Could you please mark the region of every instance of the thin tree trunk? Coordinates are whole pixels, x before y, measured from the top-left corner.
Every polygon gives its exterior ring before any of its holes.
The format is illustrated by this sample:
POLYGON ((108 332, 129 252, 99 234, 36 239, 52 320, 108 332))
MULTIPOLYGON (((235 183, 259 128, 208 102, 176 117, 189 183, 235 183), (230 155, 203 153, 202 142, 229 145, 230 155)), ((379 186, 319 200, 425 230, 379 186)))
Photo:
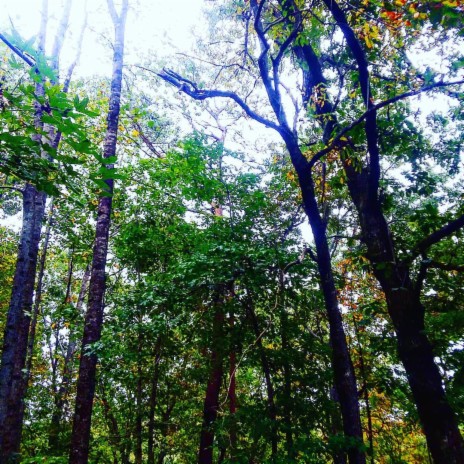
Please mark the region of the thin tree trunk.
MULTIPOLYGON (((55 397, 55 403, 49 430, 49 449, 51 453, 56 455, 62 451, 63 445, 59 438, 59 434, 62 426, 61 422, 68 402, 68 395, 70 390, 72 379, 72 367, 74 355, 76 351, 77 341, 73 338, 73 334, 70 331, 66 354, 65 356, 61 383, 59 388, 55 397)), ((88 285, 90 277, 90 266, 87 266, 84 273, 78 298, 76 305, 76 310, 79 314, 82 309, 87 292, 88 285)))
MULTIPOLYGON (((88 460, 91 422, 96 376, 97 355, 91 352, 92 345, 100 339, 103 319, 103 302, 105 290, 105 270, 107 257, 109 230, 111 221, 112 199, 114 180, 110 178, 105 181, 107 185, 107 191, 105 196, 100 197, 98 206, 96 231, 90 282, 88 307, 85 321, 77 387, 76 401, 70 452, 70 464, 86 464, 88 460)), ((128 0, 124 0, 119 17, 111 0, 107 0, 114 26, 115 36, 110 100, 103 156, 107 158, 115 156, 116 150, 122 81, 125 24, 128 7, 128 0)), ((114 165, 110 164, 106 167, 112 169, 114 165)))
POLYGON ((112 445, 114 449, 116 454, 119 452, 121 459, 121 464, 128 464, 130 461, 122 443, 122 438, 119 429, 118 423, 113 413, 112 408, 109 403, 103 386, 101 386, 100 391, 100 397, 103 408, 103 412, 106 419, 110 435, 109 436, 109 440, 112 445))
POLYGON ((217 417, 219 406, 219 396, 222 383, 223 373, 223 354, 222 345, 224 333, 224 312, 223 307, 224 289, 220 285, 215 291, 213 298, 214 312, 212 342, 211 365, 211 370, 207 385, 203 411, 203 422, 200 437, 200 445, 198 457, 198 464, 213 464, 214 423, 217 417))
POLYGON ((287 458, 289 462, 294 462, 295 456, 293 442, 291 410, 291 369, 288 361, 289 357, 289 345, 287 331, 288 333, 288 316, 285 305, 285 276, 283 271, 281 271, 279 277, 279 289, 278 304, 280 308, 280 314, 281 318, 280 331, 282 345, 283 357, 284 388, 283 421, 285 425, 286 445, 287 458))
POLYGON ((375 463, 374 455, 373 436, 373 431, 371 410, 369 398, 369 393, 367 381, 367 375, 365 363, 364 352, 361 341, 359 333, 359 326, 353 313, 352 319, 358 346, 359 352, 359 356, 360 370, 362 382, 362 392, 365 404, 366 409, 367 427, 367 434, 369 445, 369 453, 371 464, 375 463))
POLYGON ((141 359, 142 342, 141 327, 141 315, 139 312, 138 329, 139 333, 138 334, 137 359, 137 375, 136 398, 136 411, 135 436, 136 440, 135 455, 135 464, 142 464, 143 457, 142 446, 142 397, 143 385, 141 359))
POLYGON ((157 339, 155 346, 155 361, 153 374, 151 384, 151 390, 149 402, 149 410, 148 433, 148 455, 147 464, 155 464, 154 440, 155 420, 155 409, 157 404, 157 400, 158 390, 161 354, 162 344, 160 335, 157 339))
POLYGON ((31 376, 32 361, 35 342, 35 338, 38 316, 41 304, 43 285, 43 279, 45 272, 45 266, 51 232, 51 228, 53 220, 53 215, 54 211, 53 200, 52 200, 49 207, 49 215, 46 229, 44 237, 44 242, 40 259, 36 288, 33 310, 28 339, 26 359, 26 371, 24 376, 25 392, 31 376))
POLYGON ((162 422, 160 428, 162 440, 162 444, 161 444, 157 462, 159 464, 163 464, 164 460, 167 455, 166 440, 168 434, 169 428, 169 420, 173 409, 175 405, 175 400, 173 400, 172 404, 168 404, 165 412, 162 417, 162 422))
MULTIPOLYGON (((231 310, 229 321, 231 336, 231 343, 229 357, 229 387, 228 391, 229 411, 231 418, 231 422, 229 435, 230 445, 230 459, 234 459, 235 452, 237 447, 237 428, 235 415, 237 411, 236 384, 236 371, 237 367, 236 356, 236 347, 234 341, 234 334, 235 316, 233 310, 231 310)), ((232 289, 232 296, 234 293, 232 289)))

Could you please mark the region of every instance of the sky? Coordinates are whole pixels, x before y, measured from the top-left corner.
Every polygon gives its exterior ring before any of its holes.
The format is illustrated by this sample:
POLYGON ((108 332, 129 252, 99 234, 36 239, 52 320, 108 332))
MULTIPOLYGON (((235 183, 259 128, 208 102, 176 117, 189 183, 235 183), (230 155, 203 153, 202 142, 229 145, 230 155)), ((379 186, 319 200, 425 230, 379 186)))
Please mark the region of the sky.
MULTIPOLYGON (((205 22, 201 20, 201 12, 205 4, 204 0, 176 0, 175 2, 158 0, 129 0, 130 8, 126 29, 126 63, 136 62, 136 56, 145 57, 155 52, 158 56, 169 56, 180 50, 188 49, 193 42, 192 29, 197 28, 205 22)), ((63 62, 72 61, 74 57, 74 49, 84 17, 84 11, 87 3, 88 19, 88 29, 85 36, 81 61, 77 74, 81 76, 96 74, 110 75, 111 65, 111 50, 110 45, 113 35, 106 0, 74 0, 70 20, 70 26, 63 52, 63 62)), ((42 0, 0 0, 0 27, 3 32, 11 30, 12 23, 22 37, 27 39, 37 34, 39 29, 42 0)), ((49 0, 49 32, 47 46, 50 49, 56 27, 63 9, 64 0, 49 0)), ((116 7, 121 1, 115 0, 116 7)))

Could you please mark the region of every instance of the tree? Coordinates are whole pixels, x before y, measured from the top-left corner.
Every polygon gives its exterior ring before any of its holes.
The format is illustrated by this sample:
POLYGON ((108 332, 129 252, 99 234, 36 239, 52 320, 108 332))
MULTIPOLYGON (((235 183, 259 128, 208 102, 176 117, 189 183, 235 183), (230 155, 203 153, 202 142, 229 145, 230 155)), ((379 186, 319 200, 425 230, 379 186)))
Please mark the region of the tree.
MULTIPOLYGON (((343 167, 352 201, 358 212, 363 241, 367 248, 366 255, 385 294, 388 308, 397 333, 400 357, 405 367, 432 455, 437 462, 462 462, 462 440, 452 411, 446 401, 438 370, 434 362, 431 347, 424 333, 424 309, 420 301, 420 288, 428 265, 423 265, 416 284, 411 276, 411 265, 420 254, 426 254, 428 248, 461 228, 464 222, 461 215, 414 243, 408 259, 397 254, 384 213, 380 192, 381 176, 381 151, 379 143, 381 120, 378 116, 379 110, 421 92, 462 84, 462 80, 439 81, 418 74, 422 87, 400 93, 375 104, 373 98, 380 94, 371 85, 369 66, 375 58, 373 43, 378 37, 378 28, 367 19, 372 12, 383 16, 395 43, 400 43, 402 54, 414 42, 405 38, 404 29, 394 29, 392 22, 396 21, 395 26, 411 27, 411 21, 390 9, 382 11, 375 5, 362 9, 356 13, 351 12, 349 6, 342 8, 335 2, 325 2, 314 10, 306 10, 299 2, 284 1, 280 2, 250 2, 250 7, 239 5, 242 15, 254 18, 254 29, 261 47, 261 53, 256 61, 260 78, 266 91, 277 122, 263 118, 234 92, 201 89, 193 82, 170 71, 163 71, 160 76, 197 100, 216 97, 231 98, 251 117, 280 133, 286 145, 298 174, 305 204, 317 245, 323 226, 318 227, 316 196, 311 172, 317 163, 323 163, 331 155, 336 155, 343 167), (313 113, 315 122, 320 128, 320 150, 311 151, 304 156, 296 124, 291 128, 285 115, 282 92, 287 87, 279 82, 285 78, 284 59, 292 54, 303 75, 303 106, 309 114, 313 113), (334 45, 333 57, 322 55, 321 31, 325 30, 314 21, 324 24, 318 15, 332 22, 342 31, 345 42, 341 44, 333 36, 329 39, 334 45), (364 113, 343 125, 340 120, 346 119, 346 98, 340 93, 344 88, 358 89, 365 106, 364 113), (332 103, 330 82, 324 75, 325 70, 335 70, 340 77, 338 81, 339 88, 336 102, 332 103), (368 158, 366 162, 359 156, 360 146, 366 146, 368 158), (400 34, 403 42, 395 42, 400 34), (363 32, 356 34, 360 25, 363 32), (314 206, 309 209, 311 197, 314 206), (349 11, 351 22, 346 18, 349 11)), ((457 24, 452 20, 454 12, 444 9, 442 24, 452 28, 457 24)), ((418 28, 428 13, 413 12, 418 28)), ((438 28, 438 20, 431 14, 432 27, 438 28)), ((397 56, 392 54, 390 62, 397 66, 397 56)), ((459 68, 459 62, 450 70, 451 75, 459 68)), ((251 34, 247 28, 245 43, 251 34)), ((319 266, 323 262, 318 254, 319 266)), ((243 52, 250 54, 250 47, 243 52)))
MULTIPOLYGON (((100 339, 103 319, 105 284, 105 271, 107 255, 109 230, 111 222, 112 200, 114 181, 114 175, 105 180, 106 186, 99 199, 97 214, 97 221, 90 280, 88 306, 85 321, 81 352, 70 456, 70 463, 88 463, 90 431, 96 376, 97 356, 93 349, 92 345, 100 339)), ((111 90, 103 156, 109 170, 113 170, 116 151, 121 96, 124 49, 124 39, 125 25, 128 8, 128 0, 124 0, 119 14, 117 13, 113 0, 108 0, 108 6, 113 23, 115 36, 113 62, 113 73, 111 83, 111 90)))
MULTIPOLYGON (((36 268, 42 223, 45 211, 46 193, 38 190, 32 183, 26 183, 23 192, 23 222, 10 303, 4 335, 0 376, 0 459, 5 462, 16 461, 19 453, 24 412, 24 398, 27 388, 27 379, 25 382, 23 370, 25 366, 31 317, 36 268)), ((28 59, 33 68, 32 75, 36 77, 35 92, 37 100, 35 104, 34 124, 36 132, 31 138, 41 147, 43 130, 47 133, 45 140, 51 148, 56 149, 59 142, 55 137, 54 126, 45 127, 43 122, 44 108, 40 101, 45 95, 45 75, 41 74, 39 67, 28 59)), ((55 57, 59 56, 69 16, 70 1, 61 20, 62 26, 56 38, 54 47, 55 57)), ((47 1, 43 2, 41 29, 39 35, 39 60, 42 59, 45 43, 47 20, 47 1)), ((46 152, 42 151, 40 157, 47 158, 46 152)))

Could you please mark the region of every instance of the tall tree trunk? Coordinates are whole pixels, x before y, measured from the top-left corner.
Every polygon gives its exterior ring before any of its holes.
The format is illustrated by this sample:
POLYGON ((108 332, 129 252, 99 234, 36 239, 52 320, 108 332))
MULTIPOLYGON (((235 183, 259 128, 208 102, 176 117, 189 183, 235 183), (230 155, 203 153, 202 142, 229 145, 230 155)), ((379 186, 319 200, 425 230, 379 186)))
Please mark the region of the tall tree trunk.
MULTIPOLYGON (((24 398, 26 391, 23 371, 26 362, 28 338, 31 318, 34 288, 42 223, 45 212, 46 195, 30 184, 26 184, 23 193, 23 220, 12 290, 4 334, 1 365, 0 370, 0 462, 15 462, 19 460, 19 454, 24 413, 24 398)), ((48 8, 48 2, 44 0, 43 4, 41 26, 39 37, 39 53, 44 51, 48 8)), ((35 109, 35 125, 37 133, 33 136, 33 140, 39 144, 42 140, 41 132, 43 128, 42 116, 43 112, 42 106, 37 101, 35 109)), ((38 97, 44 97, 44 83, 41 76, 35 87, 35 92, 38 97)))
POLYGON ((20 446, 24 408, 25 387, 23 373, 25 366, 27 350, 27 345, 33 297, 36 268, 39 246, 41 228, 45 210, 46 195, 30 184, 26 184, 23 195, 23 223, 10 303, 4 335, 0 376, 0 462, 15 462, 20 446))
MULTIPOLYGON (((97 357, 95 353, 91 353, 92 345, 100 339, 101 335, 103 316, 103 302, 105 290, 105 270, 107 257, 109 230, 111 221, 112 199, 114 180, 108 178, 106 196, 100 196, 97 213, 97 222, 89 291, 88 307, 85 322, 78 378, 75 410, 71 443, 70 464, 84 464, 88 462, 91 421, 95 388, 97 357)), ((115 37, 113 60, 113 69, 107 126, 104 144, 104 159, 115 156, 116 150, 122 82, 125 25, 128 7, 128 0, 123 0, 122 8, 120 14, 116 12, 113 0, 108 0, 108 5, 114 25, 115 37)), ((114 164, 108 164, 107 168, 112 169, 114 164)))
POLYGON ((154 440, 155 420, 155 409, 157 404, 157 400, 159 379, 160 359, 161 361, 162 338, 158 336, 155 346, 155 358, 154 369, 151 384, 151 390, 149 402, 148 436, 148 455, 147 464, 155 464, 154 440))
POLYGON ((222 284, 216 288, 213 297, 213 304, 214 314, 212 336, 211 369, 207 385, 203 411, 203 421, 200 436, 200 444, 198 458, 198 464, 213 464, 214 423, 217 417, 219 406, 219 396, 222 383, 223 373, 223 352, 222 345, 224 333, 224 310, 223 306, 224 290, 222 284))
MULTIPOLYGON (((326 218, 321 216, 316 195, 311 164, 307 160, 300 147, 298 137, 295 131, 288 125, 276 76, 276 63, 273 61, 274 77, 270 77, 269 62, 269 47, 261 18, 262 6, 257 0, 250 0, 250 4, 255 20, 255 28, 260 41, 261 53, 258 62, 260 72, 269 100, 279 124, 276 128, 284 141, 297 174, 302 196, 304 209, 309 221, 315 241, 320 284, 324 298, 329 325, 334 381, 340 403, 343 421, 344 434, 349 438, 351 443, 348 448, 348 455, 350 464, 365 464, 365 455, 363 449, 363 436, 357 392, 356 378, 347 344, 332 271, 330 254, 326 232, 326 218)), ((282 2, 292 7, 296 15, 298 11, 294 2, 282 2)), ((332 125, 328 124, 326 132, 330 135, 332 125)))
POLYGON ((426 334, 424 320, 425 310, 420 299, 420 290, 411 279, 409 267, 399 262, 396 257, 388 226, 382 212, 381 205, 377 197, 370 196, 368 188, 368 170, 356 174, 350 166, 345 166, 351 196, 357 208, 361 224, 362 238, 367 247, 367 256, 373 267, 373 271, 385 294, 388 311, 396 331, 399 357, 403 363, 434 462, 438 464, 464 464, 464 444, 458 427, 456 418, 446 398, 440 373, 435 362, 432 348, 426 334))

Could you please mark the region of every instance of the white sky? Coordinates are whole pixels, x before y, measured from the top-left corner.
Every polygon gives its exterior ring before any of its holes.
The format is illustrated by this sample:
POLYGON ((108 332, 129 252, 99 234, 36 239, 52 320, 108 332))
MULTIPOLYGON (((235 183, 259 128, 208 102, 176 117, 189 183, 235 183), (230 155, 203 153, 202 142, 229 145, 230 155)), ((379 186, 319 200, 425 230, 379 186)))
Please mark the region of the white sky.
MULTIPOLYGON (((188 50, 193 42, 191 31, 195 27, 205 22, 201 20, 201 11, 205 4, 205 0, 178 0, 174 1, 152 0, 129 0, 130 9, 126 29, 126 64, 136 61, 135 56, 144 57, 154 52, 159 56, 170 56, 178 50, 188 50)), ((113 36, 112 25, 107 6, 106 0, 74 0, 70 18, 70 27, 65 44, 62 57, 64 63, 73 60, 74 54, 73 49, 83 21, 85 4, 87 3, 88 19, 88 28, 86 32, 80 65, 76 73, 82 75, 100 74, 109 76, 111 69, 110 59, 111 55, 110 43, 113 36)), ((0 0, 0 30, 9 32, 11 21, 23 38, 31 38, 39 31, 42 0, 0 0)), ((59 20, 63 9, 64 0, 49 0, 49 30, 47 46, 50 47, 54 37, 54 31, 59 20)), ((121 1, 115 0, 117 7, 121 1)))

